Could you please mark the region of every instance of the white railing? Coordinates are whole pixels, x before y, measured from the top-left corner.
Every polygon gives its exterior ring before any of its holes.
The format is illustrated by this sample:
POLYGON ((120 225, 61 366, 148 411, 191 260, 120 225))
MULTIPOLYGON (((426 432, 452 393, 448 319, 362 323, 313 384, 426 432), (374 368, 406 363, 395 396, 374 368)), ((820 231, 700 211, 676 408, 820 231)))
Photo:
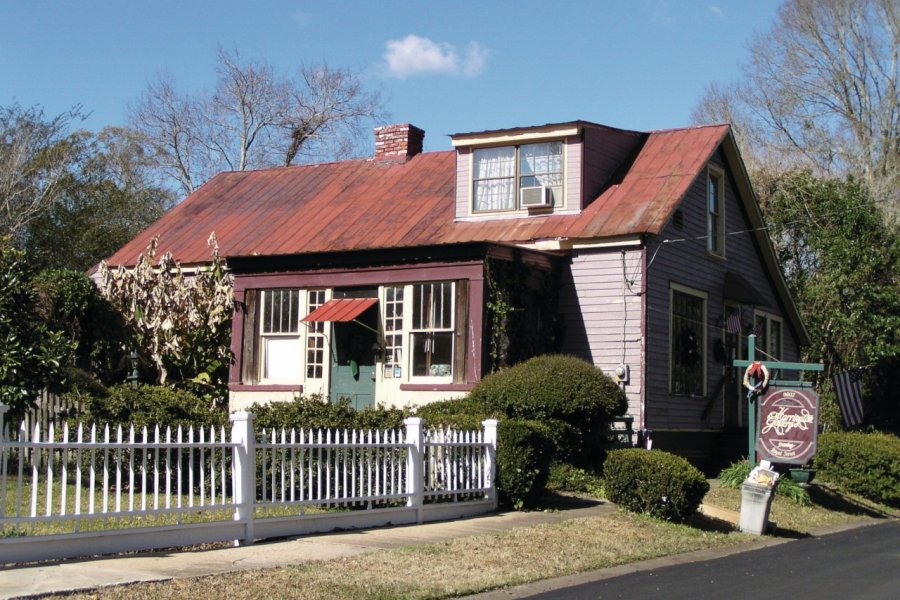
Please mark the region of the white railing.
POLYGON ((307 430, 254 431, 252 413, 233 413, 230 435, 223 427, 147 428, 96 426, 29 431, 22 425, 15 440, 2 434, 5 405, 0 409, 0 562, 24 561, 232 540, 246 544, 262 538, 350 528, 454 518, 491 511, 497 506, 493 475, 497 421, 485 421, 483 432, 424 431, 420 418, 407 418, 401 431, 307 430))

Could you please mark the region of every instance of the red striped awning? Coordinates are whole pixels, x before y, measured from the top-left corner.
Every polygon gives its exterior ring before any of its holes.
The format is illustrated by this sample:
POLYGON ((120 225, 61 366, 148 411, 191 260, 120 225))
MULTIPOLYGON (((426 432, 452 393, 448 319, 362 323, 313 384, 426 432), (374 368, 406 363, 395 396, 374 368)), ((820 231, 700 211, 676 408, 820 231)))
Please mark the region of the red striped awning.
POLYGON ((334 299, 327 302, 314 310, 301 320, 304 322, 348 322, 354 320, 369 308, 377 303, 377 298, 346 298, 344 299, 334 299))

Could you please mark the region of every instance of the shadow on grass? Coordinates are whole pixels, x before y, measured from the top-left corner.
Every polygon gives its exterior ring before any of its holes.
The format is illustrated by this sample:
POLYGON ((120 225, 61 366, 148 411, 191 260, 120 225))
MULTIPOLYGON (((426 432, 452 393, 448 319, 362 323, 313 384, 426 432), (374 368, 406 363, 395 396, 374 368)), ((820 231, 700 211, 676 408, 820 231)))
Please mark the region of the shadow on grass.
POLYGON ((609 503, 600 499, 552 491, 549 490, 544 493, 539 504, 540 509, 561 510, 587 508, 607 504, 609 503))
POLYGON ((691 516, 687 524, 693 528, 708 532, 721 533, 730 533, 738 530, 737 526, 733 523, 727 520, 718 518, 698 512, 691 516))
POLYGON ((862 516, 876 518, 883 518, 896 516, 873 505, 866 504, 859 500, 845 494, 834 488, 821 485, 811 485, 807 489, 814 504, 821 506, 830 510, 856 516, 862 516))

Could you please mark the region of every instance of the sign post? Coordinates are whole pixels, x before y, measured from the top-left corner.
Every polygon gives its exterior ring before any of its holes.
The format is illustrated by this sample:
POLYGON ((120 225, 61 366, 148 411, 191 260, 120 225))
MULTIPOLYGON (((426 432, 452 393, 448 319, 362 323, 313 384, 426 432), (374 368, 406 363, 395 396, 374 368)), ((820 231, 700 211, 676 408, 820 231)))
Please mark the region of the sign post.
MULTIPOLYGON (((811 391, 812 383, 802 380, 803 373, 809 371, 815 372, 824 370, 824 365, 820 363, 793 363, 778 361, 756 361, 756 336, 752 334, 748 338, 748 347, 747 360, 733 360, 733 367, 749 368, 755 363, 759 363, 771 371, 779 370, 800 372, 800 380, 774 380, 769 383, 769 387, 776 391, 791 391, 797 394, 802 394, 806 401, 812 400, 815 405, 816 419, 812 427, 805 431, 811 431, 813 444, 809 458, 815 451, 815 437, 817 425, 817 417, 818 397, 811 391)), ((760 434, 757 399, 762 390, 751 390, 748 394, 748 460, 753 467, 756 463, 756 452, 760 434)), ((775 462, 787 462, 798 464, 794 461, 766 458, 775 462)), ((781 410, 785 405, 783 401, 776 410, 781 410)), ((785 413, 793 414, 793 409, 788 409, 785 413)), ((789 453, 785 445, 785 455, 789 453)), ((795 410, 803 411, 802 407, 795 410)))

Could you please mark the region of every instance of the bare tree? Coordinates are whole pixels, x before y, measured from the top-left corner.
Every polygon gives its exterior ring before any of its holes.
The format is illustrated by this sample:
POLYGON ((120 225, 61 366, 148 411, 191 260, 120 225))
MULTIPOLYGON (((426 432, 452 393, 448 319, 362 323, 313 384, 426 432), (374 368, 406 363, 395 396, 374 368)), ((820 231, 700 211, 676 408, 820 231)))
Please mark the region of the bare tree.
POLYGON ((787 0, 781 7, 776 23, 769 32, 757 35, 750 48, 752 60, 745 66, 743 79, 735 85, 710 85, 694 113, 695 120, 727 120, 733 122, 745 149, 752 148, 750 160, 776 170, 800 166, 811 167, 822 176, 855 173, 867 182, 874 195, 895 216, 900 210, 900 59, 900 5, 897 0, 787 0))
POLYGON ((7 237, 16 240, 22 235, 30 221, 43 212, 55 199, 61 183, 79 154, 69 129, 72 122, 81 119, 80 109, 76 108, 47 119, 40 107, 24 108, 18 105, 7 108, 0 108, 0 240, 7 237))
POLYGON ((218 50, 218 79, 214 90, 190 96, 178 94, 168 76, 151 84, 131 112, 131 122, 152 144, 159 167, 176 180, 188 195, 218 171, 238 171, 315 160, 342 158, 356 150, 364 123, 384 119, 380 93, 365 90, 360 75, 347 70, 331 69, 326 64, 301 68, 296 78, 281 78, 267 62, 244 60, 236 51, 218 50))

